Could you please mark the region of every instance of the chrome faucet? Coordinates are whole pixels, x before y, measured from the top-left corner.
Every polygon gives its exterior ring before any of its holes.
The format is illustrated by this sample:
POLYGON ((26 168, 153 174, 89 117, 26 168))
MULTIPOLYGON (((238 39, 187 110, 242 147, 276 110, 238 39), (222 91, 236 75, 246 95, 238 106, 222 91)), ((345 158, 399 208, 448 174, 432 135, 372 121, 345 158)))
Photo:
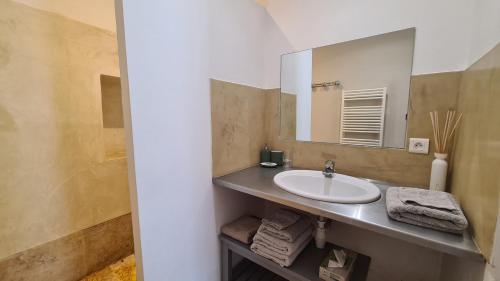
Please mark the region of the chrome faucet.
POLYGON ((324 169, 323 171, 323 175, 328 178, 332 178, 335 172, 335 161, 331 160, 326 160, 328 161, 325 161, 324 169))

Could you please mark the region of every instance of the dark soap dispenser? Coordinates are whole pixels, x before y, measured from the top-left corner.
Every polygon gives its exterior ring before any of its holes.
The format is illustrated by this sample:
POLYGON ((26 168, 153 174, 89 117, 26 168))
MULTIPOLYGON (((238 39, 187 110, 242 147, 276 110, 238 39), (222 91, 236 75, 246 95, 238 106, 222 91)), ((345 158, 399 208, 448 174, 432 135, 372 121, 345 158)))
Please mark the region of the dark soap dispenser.
POLYGON ((267 145, 260 151, 260 161, 261 163, 266 162, 270 162, 271 160, 271 152, 267 145))

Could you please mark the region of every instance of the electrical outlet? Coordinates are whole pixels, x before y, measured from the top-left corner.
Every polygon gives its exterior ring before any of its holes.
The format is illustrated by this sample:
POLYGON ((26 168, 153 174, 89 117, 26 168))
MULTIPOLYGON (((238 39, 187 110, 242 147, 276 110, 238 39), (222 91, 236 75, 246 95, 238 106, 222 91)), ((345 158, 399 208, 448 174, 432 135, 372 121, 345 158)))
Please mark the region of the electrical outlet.
POLYGON ((409 143, 409 151, 410 153, 427 154, 429 153, 429 139, 423 138, 410 138, 409 143))

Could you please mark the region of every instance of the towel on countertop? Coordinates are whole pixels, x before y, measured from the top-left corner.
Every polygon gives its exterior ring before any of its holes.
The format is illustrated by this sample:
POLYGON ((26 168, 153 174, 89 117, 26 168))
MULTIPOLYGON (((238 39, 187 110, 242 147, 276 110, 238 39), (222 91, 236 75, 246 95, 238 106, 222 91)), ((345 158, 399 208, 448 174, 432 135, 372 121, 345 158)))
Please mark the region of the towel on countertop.
POLYGON ((293 243, 282 240, 260 231, 261 227, 253 239, 254 243, 260 244, 273 251, 280 254, 285 255, 290 255, 296 252, 303 242, 307 240, 312 237, 313 228, 311 226, 302 233, 293 243))
POLYGON ((250 244, 261 223, 260 219, 256 217, 245 215, 230 223, 225 225, 221 228, 221 232, 235 239, 247 244, 250 244))
POLYGON ((400 200, 408 204, 431 208, 432 209, 441 209, 451 211, 460 211, 460 209, 456 203, 454 199, 450 199, 450 194, 445 192, 435 191, 426 190, 417 188, 400 188, 399 197, 400 200))
POLYGON ((443 231, 455 233, 461 233, 468 227, 468 222, 458 204, 451 194, 444 192, 404 187, 390 187, 386 193, 386 200, 387 210, 390 217, 396 220, 407 223, 443 231))
POLYGON ((258 243, 252 243, 250 249, 257 254, 260 255, 277 263, 282 267, 286 267, 290 266, 303 250, 309 243, 313 237, 309 236, 309 238, 302 243, 297 246, 297 250, 293 253, 289 255, 280 254, 258 243))
POLYGON ((309 217, 305 216, 300 216, 299 220, 285 229, 279 230, 268 224, 263 222, 259 230, 260 232, 265 233, 276 238, 290 242, 294 242, 307 228, 311 226, 311 221, 309 217))
POLYGON ((263 219, 262 222, 263 223, 267 225, 271 226, 279 230, 285 229, 286 228, 292 225, 298 221, 301 217, 300 215, 292 211, 284 209, 280 209, 274 213, 272 217, 263 219))

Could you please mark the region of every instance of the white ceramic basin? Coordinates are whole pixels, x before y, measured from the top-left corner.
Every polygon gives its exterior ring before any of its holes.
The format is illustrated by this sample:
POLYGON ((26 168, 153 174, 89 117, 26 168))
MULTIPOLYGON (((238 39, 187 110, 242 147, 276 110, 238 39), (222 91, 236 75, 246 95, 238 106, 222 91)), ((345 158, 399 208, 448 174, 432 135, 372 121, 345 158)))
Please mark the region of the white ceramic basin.
POLYGON ((303 170, 292 170, 285 171, 275 175, 274 180, 275 184, 287 191, 305 197, 317 200, 340 203, 367 203, 375 201, 380 198, 380 189, 372 183, 361 179, 341 174, 334 173, 333 178, 326 178, 321 171, 303 170))

